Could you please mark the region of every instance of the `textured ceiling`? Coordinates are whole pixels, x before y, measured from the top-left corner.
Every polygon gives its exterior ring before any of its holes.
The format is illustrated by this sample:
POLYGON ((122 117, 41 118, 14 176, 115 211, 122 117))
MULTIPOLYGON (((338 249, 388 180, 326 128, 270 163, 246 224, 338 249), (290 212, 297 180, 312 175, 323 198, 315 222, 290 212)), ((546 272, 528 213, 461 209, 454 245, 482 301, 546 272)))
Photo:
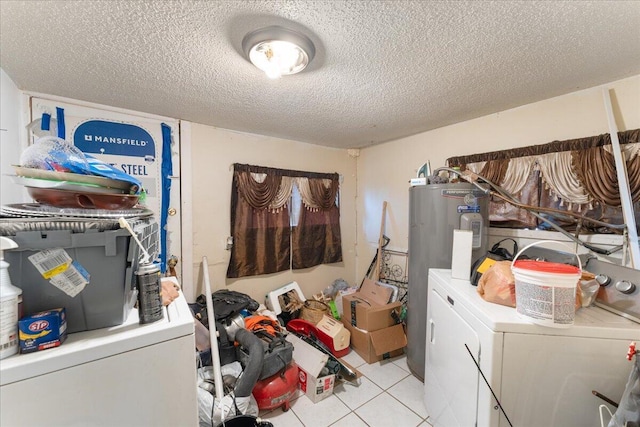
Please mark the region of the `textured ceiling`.
POLYGON ((229 129, 342 148, 365 147, 630 76, 640 74, 640 1, 161 1, 4 1, 0 2, 0 65, 21 89, 141 111, 229 129), (250 31, 277 23, 305 32, 316 44, 316 57, 303 73, 273 81, 267 78, 241 55, 241 39, 250 31))

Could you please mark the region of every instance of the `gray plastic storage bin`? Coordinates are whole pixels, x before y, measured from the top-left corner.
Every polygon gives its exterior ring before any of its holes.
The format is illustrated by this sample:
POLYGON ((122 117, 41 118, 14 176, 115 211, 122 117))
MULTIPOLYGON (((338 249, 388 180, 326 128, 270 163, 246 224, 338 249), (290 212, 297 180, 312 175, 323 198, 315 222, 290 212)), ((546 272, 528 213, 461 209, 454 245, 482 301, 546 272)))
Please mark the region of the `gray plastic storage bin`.
MULTIPOLYGON (((137 298, 137 293, 134 273, 139 259, 139 248, 126 229, 104 231, 90 230, 78 233, 67 230, 37 231, 18 232, 10 238, 18 244, 19 248, 5 252, 5 260, 10 263, 9 271, 13 284, 23 290, 23 316, 42 311, 62 307, 66 308, 68 333, 95 329, 122 324, 126 319, 137 298), (28 257, 43 249, 62 248, 90 274, 90 281, 82 291, 73 298, 53 285, 39 273, 28 257)), ((157 223, 134 226, 134 228, 143 244, 150 243, 147 247, 152 256, 157 254, 157 246, 153 242, 157 241, 157 223)))

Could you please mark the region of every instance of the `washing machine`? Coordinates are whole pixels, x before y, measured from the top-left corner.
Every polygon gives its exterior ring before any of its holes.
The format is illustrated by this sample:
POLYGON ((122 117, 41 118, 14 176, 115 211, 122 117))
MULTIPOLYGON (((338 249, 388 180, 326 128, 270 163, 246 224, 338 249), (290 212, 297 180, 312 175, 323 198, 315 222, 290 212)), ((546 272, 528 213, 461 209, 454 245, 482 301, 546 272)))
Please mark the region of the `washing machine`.
POLYGON ((180 296, 164 309, 164 318, 153 323, 139 324, 138 309, 133 308, 124 323, 120 325, 69 334, 65 342, 58 347, 27 354, 18 354, 2 360, 0 366, 0 426, 40 427, 45 426, 198 426, 198 411, 194 324, 194 318, 184 296, 180 291, 180 296))
POLYGON ((574 323, 570 328, 558 328, 536 325, 517 314, 516 309, 484 301, 469 281, 452 279, 450 270, 430 268, 428 282, 428 300, 426 333, 424 399, 430 422, 435 426, 524 427, 596 427, 600 426, 599 406, 606 402, 592 394, 594 390, 616 402, 620 400, 632 367, 626 356, 630 342, 640 340, 640 323, 599 307, 582 308, 577 311, 574 323))

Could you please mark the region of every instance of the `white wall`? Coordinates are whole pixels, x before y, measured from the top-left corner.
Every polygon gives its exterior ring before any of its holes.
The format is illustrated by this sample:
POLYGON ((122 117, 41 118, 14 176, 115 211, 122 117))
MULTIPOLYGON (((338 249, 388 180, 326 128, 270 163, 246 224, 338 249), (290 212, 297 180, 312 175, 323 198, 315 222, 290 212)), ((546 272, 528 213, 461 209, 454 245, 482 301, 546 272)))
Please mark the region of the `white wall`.
POLYGON ((23 202, 29 199, 23 187, 15 184, 5 175, 14 173, 12 166, 19 164, 20 154, 24 148, 22 144, 23 126, 21 119, 21 115, 24 109, 22 107, 22 94, 18 88, 5 72, 4 70, 0 69, 0 186, 0 205, 23 202))
MULTIPOLYGON (((434 169, 445 165, 445 160, 449 157, 544 143, 609 133, 601 86, 531 104, 423 133, 361 150, 358 162, 358 253, 356 277, 363 276, 375 252, 380 229, 381 208, 383 201, 388 200, 386 228, 385 234, 391 239, 390 248, 406 250, 408 246, 408 180, 415 176, 420 165, 428 160, 434 169)), ((603 86, 613 88, 612 101, 619 131, 640 128, 640 75, 603 86)))
MULTIPOLYGON (((298 282, 305 296, 309 297, 330 285, 340 277, 351 284, 355 283, 356 201, 356 159, 345 150, 327 148, 299 142, 237 132, 191 123, 192 199, 192 221, 194 297, 203 292, 202 270, 201 263, 203 256, 207 256, 212 290, 226 288, 248 294, 258 301, 263 303, 265 294, 292 281, 298 282), (233 169, 232 163, 238 163, 305 171, 329 173, 336 172, 341 175, 340 200, 343 263, 317 266, 309 269, 236 279, 225 279, 230 253, 225 249, 226 239, 230 234, 230 199, 233 169)), ((190 284, 183 284, 186 291, 190 289, 190 284)), ((189 237, 183 236, 183 241, 186 245, 189 237)))

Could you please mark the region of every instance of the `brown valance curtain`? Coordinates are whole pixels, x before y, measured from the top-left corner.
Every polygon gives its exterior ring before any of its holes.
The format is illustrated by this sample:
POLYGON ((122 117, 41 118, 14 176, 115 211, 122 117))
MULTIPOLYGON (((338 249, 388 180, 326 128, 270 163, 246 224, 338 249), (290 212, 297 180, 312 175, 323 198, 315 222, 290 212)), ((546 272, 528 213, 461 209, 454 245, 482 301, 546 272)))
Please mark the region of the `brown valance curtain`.
MULTIPOLYGON (((621 206, 616 168, 614 156, 610 152, 602 150, 601 146, 573 152, 573 165, 580 183, 584 186, 587 193, 591 195, 593 199, 603 204, 616 207, 621 206)), ((636 202, 640 201, 640 159, 637 154, 627 158, 626 165, 632 200, 636 202)))
MULTIPOLYGON (((518 197, 523 203, 535 206, 558 208, 584 213, 586 217, 596 218, 606 222, 621 223, 621 214, 618 208, 621 204, 614 158, 611 152, 611 141, 609 133, 595 136, 512 149, 449 158, 446 163, 451 167, 459 167, 463 170, 470 170, 483 176, 518 197)), ((632 199, 637 206, 640 202, 640 129, 617 133, 625 159, 632 199)), ((533 216, 504 202, 493 200, 490 205, 490 220, 496 225, 535 227, 540 225, 533 216)))
POLYGON ((234 173, 234 178, 237 178, 236 186, 239 194, 249 205, 255 209, 266 209, 271 204, 278 192, 282 180, 282 176, 270 175, 266 175, 262 182, 256 181, 248 171, 238 171, 234 173))
POLYGON ((336 202, 339 188, 338 174, 327 174, 287 170, 235 163, 231 196, 231 233, 234 242, 226 277, 233 278, 274 273, 291 269, 306 268, 324 263, 340 262, 342 258, 339 219, 339 207, 336 202), (294 186, 299 190, 301 202, 299 207, 292 207, 292 194, 294 186), (296 226, 291 224, 291 208, 300 209, 296 226))
MULTIPOLYGON (((561 141, 554 141, 550 143, 497 151, 469 155, 452 157, 446 160, 449 167, 460 166, 467 164, 495 160, 506 160, 514 158, 532 156, 564 151, 576 151, 594 147, 600 147, 611 144, 610 134, 603 134, 595 136, 561 141)), ((638 143, 640 140, 640 128, 628 131, 618 132, 619 141, 621 145, 632 143, 638 143)))

